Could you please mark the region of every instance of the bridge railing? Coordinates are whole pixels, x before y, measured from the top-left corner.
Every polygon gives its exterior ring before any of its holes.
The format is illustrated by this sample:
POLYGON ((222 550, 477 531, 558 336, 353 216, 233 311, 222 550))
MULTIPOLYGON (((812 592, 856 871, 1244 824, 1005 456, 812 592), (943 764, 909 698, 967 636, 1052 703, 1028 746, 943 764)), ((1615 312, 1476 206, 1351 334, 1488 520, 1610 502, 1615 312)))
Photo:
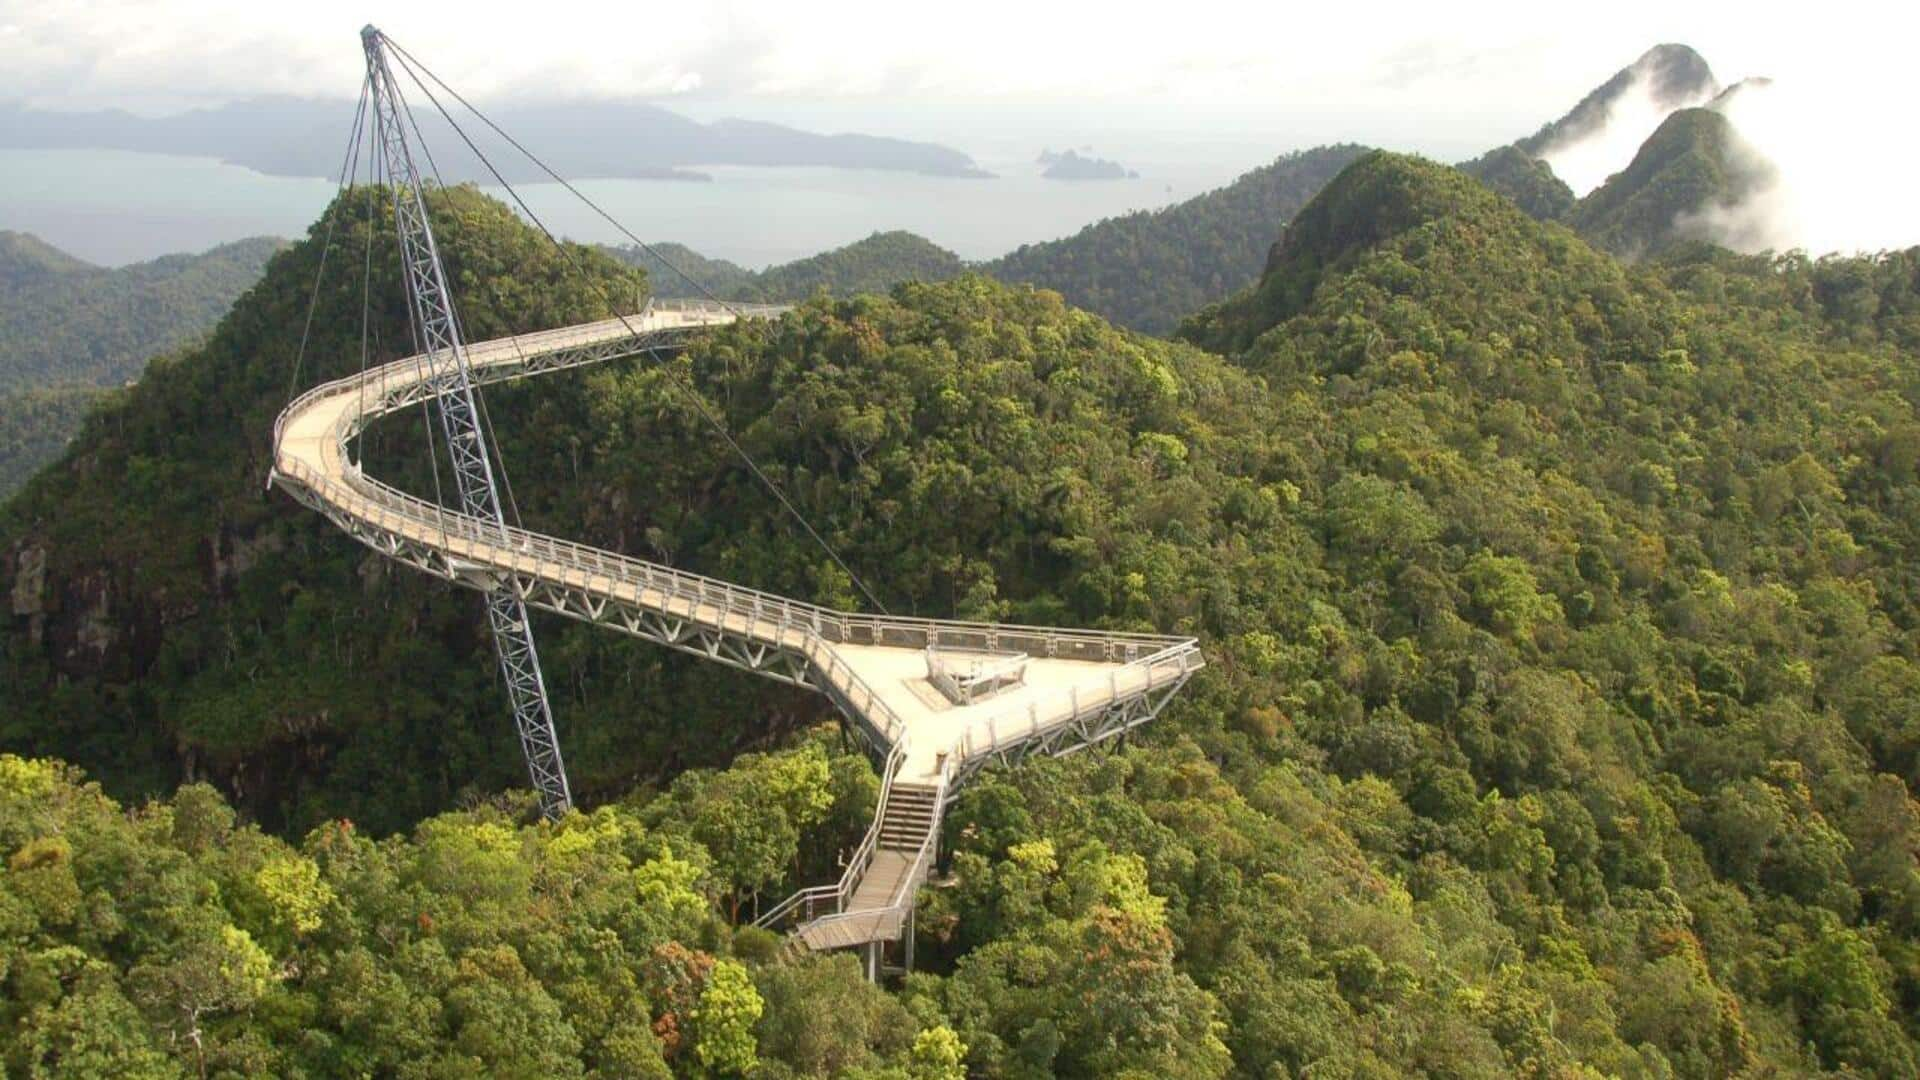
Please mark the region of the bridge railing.
MULTIPOLYGON (((287 421, 325 396, 354 395, 324 437, 345 462, 345 446, 367 416, 380 413, 399 388, 421 381, 425 365, 417 355, 319 386, 297 397, 275 422, 276 473, 310 488, 345 513, 361 514, 370 506, 383 515, 376 528, 388 529, 403 520, 415 542, 460 541, 466 557, 495 571, 552 576, 564 584, 595 591, 594 575, 606 578, 602 593, 632 588, 634 602, 787 650, 798 652, 891 743, 905 735, 902 719, 837 656, 820 663, 817 642, 956 649, 1125 664, 1110 676, 1107 694, 1094 693, 995 716, 979 737, 971 730, 953 752, 963 755, 1002 750, 1130 696, 1182 678, 1201 664, 1193 638, 1124 632, 981 623, 844 612, 538 533, 479 520, 411 496, 347 466, 348 483, 340 484, 281 450, 287 421)), ((480 343, 469 350, 470 362, 481 368, 522 363, 541 352, 615 340, 629 332, 615 319, 600 323, 480 343)), ((689 302, 685 311, 714 312, 711 302, 689 302)))
POLYGON ((984 724, 970 725, 955 741, 948 755, 956 761, 965 761, 979 755, 1006 753, 1028 742, 1039 740, 1070 724, 1103 713, 1114 705, 1184 681, 1205 665, 1196 641, 1186 639, 1108 672, 1105 686, 1086 690, 1076 684, 1065 694, 1032 701, 989 717, 984 724))
POLYGON ((1151 660, 1170 649, 1194 648, 1193 638, 1110 631, 979 623, 846 612, 516 527, 501 528, 408 495, 370 477, 360 476, 354 482, 363 494, 387 506, 401 510, 451 536, 599 574, 659 595, 662 608, 727 630, 742 632, 773 645, 791 646, 782 633, 802 629, 835 644, 960 648, 974 647, 980 651, 1016 651, 1043 657, 1107 662, 1151 660))
MULTIPOLYGON (((538 353, 662 331, 691 329, 703 325, 718 325, 737 317, 772 317, 791 309, 790 305, 752 303, 730 304, 700 299, 650 298, 643 312, 624 318, 611 318, 592 323, 524 333, 467 345, 469 363, 477 367, 513 362, 538 353), (647 320, 652 313, 663 315, 704 315, 710 317, 698 323, 678 322, 648 325, 647 320)), ((364 386, 385 388, 396 375, 410 375, 424 368, 421 355, 414 354, 366 369, 362 372, 316 385, 294 398, 281 412, 274 425, 274 446, 278 446, 287 420, 317 399, 344 392, 357 392, 364 386)))
MULTIPOLYGON (((919 648, 932 647, 991 652, 1024 652, 1037 657, 1127 662, 1157 652, 1181 639, 1163 635, 972 622, 843 612, 622 556, 622 572, 646 574, 650 588, 670 589, 678 597, 723 597, 752 609, 788 612, 833 642, 919 648)), ((469 363, 477 368, 524 363, 536 353, 607 341, 630 333, 619 320, 604 320, 598 323, 538 332, 479 343, 468 348, 469 363)), ((385 411, 383 404, 398 376, 401 383, 417 381, 425 366, 416 355, 316 387, 297 397, 275 424, 275 445, 278 449, 287 418, 318 399, 335 394, 353 394, 369 406, 369 412, 385 411), (372 400, 362 393, 363 384, 376 389, 372 400)), ((655 301, 655 310, 698 312, 717 316, 754 315, 787 310, 779 305, 726 305, 704 300, 655 301)), ((363 419, 356 407, 336 434, 342 441, 353 436, 363 419)), ((535 534, 525 534, 595 556, 610 553, 535 534)), ((361 484, 379 484, 364 477, 361 484)))
POLYGON ((865 719, 886 744, 904 742, 906 722, 842 657, 820 647, 831 610, 701 577, 573 542, 488 522, 422 500, 361 474, 347 483, 324 474, 297 457, 286 456, 279 466, 280 477, 309 489, 324 502, 382 532, 435 546, 472 564, 474 570, 544 577, 619 600, 622 586, 632 590, 631 602, 780 648, 803 657, 822 681, 822 688, 834 690, 865 719))
POLYGON ((751 317, 764 317, 792 310, 792 305, 784 304, 734 302, 701 298, 671 298, 649 297, 640 315, 652 312, 679 312, 733 315, 751 317))

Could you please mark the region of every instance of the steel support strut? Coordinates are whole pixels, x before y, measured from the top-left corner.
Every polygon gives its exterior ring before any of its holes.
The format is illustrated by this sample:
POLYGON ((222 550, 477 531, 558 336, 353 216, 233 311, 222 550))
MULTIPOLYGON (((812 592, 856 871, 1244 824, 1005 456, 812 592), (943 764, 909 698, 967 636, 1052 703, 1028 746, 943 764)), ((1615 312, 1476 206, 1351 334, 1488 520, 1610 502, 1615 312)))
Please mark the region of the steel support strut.
MULTIPOLYGON (((378 134, 378 149, 393 187, 393 205, 411 314, 428 374, 464 514, 499 525, 503 542, 509 534, 476 405, 470 368, 453 309, 445 273, 426 211, 422 182, 405 135, 411 117, 389 66, 382 33, 370 25, 362 31, 378 134)), ((486 606, 495 647, 525 759, 544 815, 555 818, 571 808, 571 797, 525 603, 511 585, 504 582, 486 592, 486 606)))

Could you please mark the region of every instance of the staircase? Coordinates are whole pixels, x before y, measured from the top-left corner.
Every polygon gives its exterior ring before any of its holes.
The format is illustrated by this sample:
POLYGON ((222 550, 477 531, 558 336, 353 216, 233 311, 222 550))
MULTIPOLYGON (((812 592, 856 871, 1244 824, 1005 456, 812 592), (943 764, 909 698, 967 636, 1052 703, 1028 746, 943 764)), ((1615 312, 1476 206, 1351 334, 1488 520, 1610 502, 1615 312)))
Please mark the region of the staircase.
POLYGON ((894 782, 887 793, 877 824, 877 841, 863 871, 859 873, 840 912, 804 923, 794 934, 810 950, 818 951, 898 940, 905 932, 919 886, 931 868, 943 794, 939 786, 894 782))
POLYGON ((940 793, 936 786, 895 781, 891 788, 881 821, 879 843, 879 849, 906 852, 910 860, 917 853, 939 816, 940 793))

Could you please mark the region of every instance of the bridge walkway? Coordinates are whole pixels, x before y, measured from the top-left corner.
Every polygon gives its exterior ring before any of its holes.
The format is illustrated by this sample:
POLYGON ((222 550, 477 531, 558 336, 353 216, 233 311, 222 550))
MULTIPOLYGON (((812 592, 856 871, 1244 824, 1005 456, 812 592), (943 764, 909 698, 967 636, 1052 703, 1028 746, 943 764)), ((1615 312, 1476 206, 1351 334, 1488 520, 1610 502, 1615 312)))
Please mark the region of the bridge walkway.
MULTIPOLYGON (((887 759, 886 784, 933 790, 940 806, 972 770, 1032 753, 1063 753, 1107 739, 1147 721, 1204 661, 1192 637, 935 620, 838 611, 469 515, 415 497, 364 474, 351 452, 353 440, 371 420, 439 395, 451 377, 416 355, 318 386, 292 401, 275 424, 272 483, 323 514, 353 537, 389 557, 473 589, 513 588, 528 605, 604 626, 826 694, 887 759), (938 654, 1017 659, 1020 677, 959 701, 934 682, 938 654)), ((471 379, 485 385, 683 345, 692 333, 748 315, 777 315, 781 307, 740 308, 700 302, 653 303, 639 315, 468 345, 471 379)), ((824 948, 849 937, 898 939, 916 887, 928 870, 938 823, 937 807, 903 871, 900 848, 879 844, 884 802, 856 875, 784 910, 813 910, 831 893, 831 920, 814 937, 824 948)))

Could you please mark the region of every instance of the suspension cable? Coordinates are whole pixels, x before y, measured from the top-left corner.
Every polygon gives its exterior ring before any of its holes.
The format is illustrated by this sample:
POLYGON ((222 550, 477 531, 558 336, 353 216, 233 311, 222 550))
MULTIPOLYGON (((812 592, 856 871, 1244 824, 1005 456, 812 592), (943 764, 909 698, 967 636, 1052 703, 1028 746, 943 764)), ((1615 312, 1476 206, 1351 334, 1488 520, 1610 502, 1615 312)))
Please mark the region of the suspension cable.
MULTIPOLYGON (((420 78, 411 69, 415 66, 434 83, 548 176, 581 201, 650 257, 672 271, 699 291, 704 297, 738 316, 741 312, 732 302, 722 299, 704 284, 691 276, 630 230, 524 146, 390 37, 385 37, 386 42, 391 45, 418 85, 420 78)), ((435 100, 434 105, 449 122, 453 123, 448 111, 435 100)), ((428 99, 434 100, 429 90, 428 99)))
MULTIPOLYGON (((532 210, 443 105, 415 67, 546 173, 649 253, 653 250, 458 94, 388 37, 402 68, 523 213, 555 247, 583 281, 599 287, 603 299, 626 330, 638 339, 641 335, 624 314, 620 313, 604 288, 532 210)), ((697 388, 670 364, 656 346, 642 346, 668 378, 681 389, 698 413, 825 554, 831 559, 880 613, 891 614, 884 603, 829 543, 711 410, 697 388)), ((707 288, 693 282, 709 298, 739 318, 741 309, 713 295, 707 288)), ((665 262, 684 278, 685 273, 665 262)))
POLYGON ((338 220, 338 213, 333 204, 338 202, 341 192, 345 191, 350 170, 357 167, 361 128, 371 88, 370 72, 364 79, 345 151, 334 198, 329 205, 327 216, 328 221, 319 262, 312 285, 301 337, 292 369, 286 399, 291 400, 298 389, 299 378, 317 307, 317 302, 338 220))
MULTIPOLYGON (((504 456, 500 449, 482 387, 470 384, 468 388, 476 403, 480 420, 486 431, 486 444, 489 460, 506 497, 506 505, 503 509, 514 527, 523 526, 504 456)), ((415 139, 426 158, 437 192, 445 193, 447 186, 415 115, 401 98, 402 112, 413 132, 415 139)), ((456 297, 450 291, 445 299, 458 339, 465 344, 468 338, 456 297)), ((409 70, 408 74, 425 94, 427 90, 416 74, 409 70)), ((434 101, 435 109, 452 124, 445 111, 434 101)), ((401 95, 401 90, 396 84, 393 89, 396 96, 401 95)), ((431 92, 426 95, 432 100, 431 92)))
MULTIPOLYGON (((371 308, 371 283, 374 241, 377 228, 377 207, 376 160, 378 153, 373 144, 375 139, 374 122, 368 122, 364 129, 368 150, 366 157, 366 205, 364 226, 365 236, 360 329, 360 373, 358 386, 359 416, 364 418, 367 414, 365 398, 367 377, 370 360, 369 337, 372 329, 371 308)), ((360 434, 360 459, 364 464, 372 437, 371 427, 363 419, 360 434)))

